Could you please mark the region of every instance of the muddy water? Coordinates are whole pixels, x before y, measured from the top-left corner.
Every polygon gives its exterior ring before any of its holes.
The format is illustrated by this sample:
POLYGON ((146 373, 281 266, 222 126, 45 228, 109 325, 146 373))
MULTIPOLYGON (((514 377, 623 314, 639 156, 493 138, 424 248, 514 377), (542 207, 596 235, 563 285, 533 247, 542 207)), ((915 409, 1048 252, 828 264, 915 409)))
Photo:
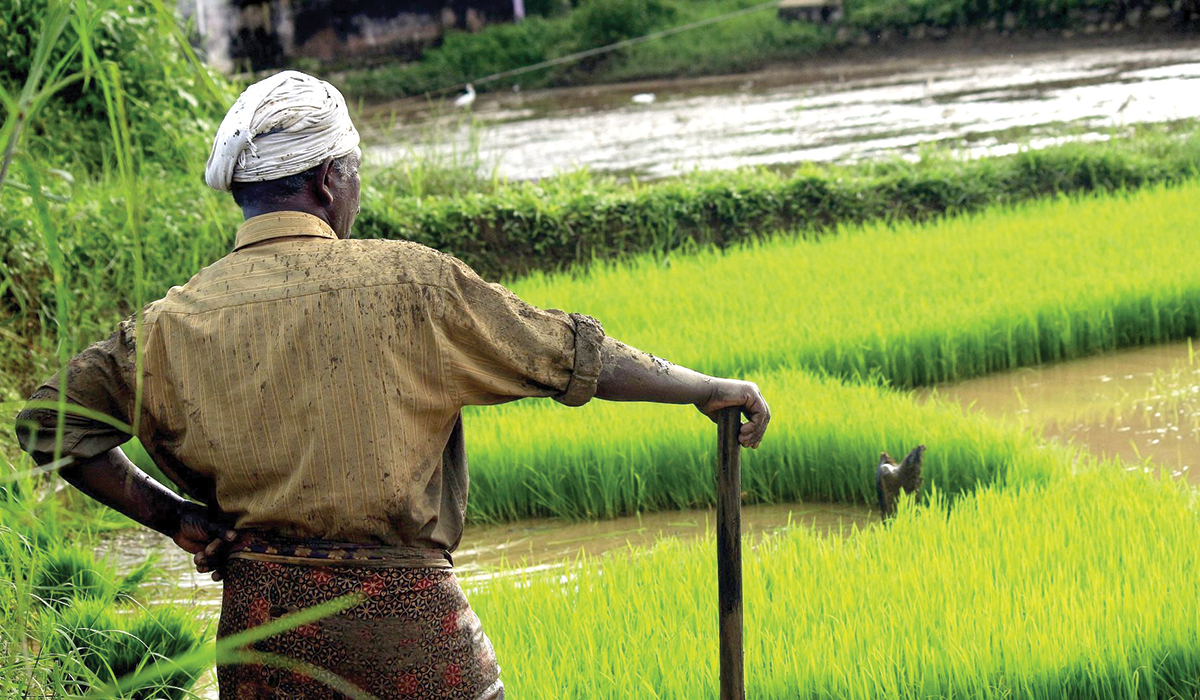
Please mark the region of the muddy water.
MULTIPOLYGON (((467 588, 494 577, 558 568, 583 553, 592 556, 623 548, 645 548, 666 537, 697 538, 714 533, 715 513, 712 509, 655 513, 606 521, 573 523, 547 519, 527 520, 509 524, 468 526, 454 555, 456 572, 467 588)), ((158 555, 161 578, 170 584, 157 599, 213 607, 214 613, 221 600, 221 585, 193 570, 190 557, 167 539, 149 531, 140 529, 118 532, 98 550, 98 555, 113 557, 123 571, 133 567, 148 554, 158 555)), ((823 533, 835 533, 868 526, 878 521, 878 516, 865 507, 836 504, 780 504, 743 507, 743 533, 752 535, 792 526, 806 526, 823 533)))
POLYGON ((1095 454, 1109 458, 1120 458, 1134 465, 1149 459, 1150 466, 1200 485, 1200 364, 1189 344, 1183 343, 1128 351, 1056 365, 1007 372, 936 388, 937 394, 1001 419, 1017 420, 1051 438, 1083 446, 1095 454))
MULTIPOLYGON (((1200 45, 1085 48, 995 57, 929 55, 914 59, 845 63, 711 81, 684 81, 481 96, 474 106, 481 162, 514 179, 537 178, 580 167, 656 178, 688 171, 818 161, 849 161, 893 155, 913 156, 926 144, 946 145, 969 155, 1008 153, 1023 145, 1038 147, 1066 140, 1101 140, 1123 125, 1200 117, 1200 45), (652 105, 632 105, 630 94, 651 91, 657 97, 652 105)), ((392 125, 372 132, 366 158, 377 163, 391 163, 418 151, 465 153, 471 136, 460 120, 450 134, 428 129, 428 116, 409 110, 392 125)), ((377 117, 390 107, 376 108, 377 117)))

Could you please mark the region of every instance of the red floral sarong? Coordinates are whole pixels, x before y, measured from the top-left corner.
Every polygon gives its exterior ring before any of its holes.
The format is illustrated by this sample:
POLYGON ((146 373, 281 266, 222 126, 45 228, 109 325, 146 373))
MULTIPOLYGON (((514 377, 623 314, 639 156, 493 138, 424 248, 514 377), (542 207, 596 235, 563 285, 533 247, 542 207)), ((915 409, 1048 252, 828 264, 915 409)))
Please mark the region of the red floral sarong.
MULTIPOLYGON (((251 536, 240 542, 224 568, 225 582, 218 638, 228 636, 294 612, 350 595, 359 595, 362 601, 332 616, 268 638, 247 647, 251 651, 278 657, 328 671, 375 698, 501 700, 504 695, 494 651, 455 577, 447 556, 441 551, 304 541, 271 541, 251 536)), ((243 663, 217 667, 221 700, 251 698, 343 698, 347 696, 293 665, 243 663)))

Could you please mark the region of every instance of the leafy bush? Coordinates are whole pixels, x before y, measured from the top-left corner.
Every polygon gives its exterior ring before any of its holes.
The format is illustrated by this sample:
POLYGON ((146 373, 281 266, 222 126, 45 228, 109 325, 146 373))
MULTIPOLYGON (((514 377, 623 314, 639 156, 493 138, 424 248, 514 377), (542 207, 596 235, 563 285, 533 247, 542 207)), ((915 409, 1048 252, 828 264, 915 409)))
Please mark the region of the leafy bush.
POLYGON ((771 12, 756 12, 704 27, 704 41, 698 41, 694 34, 686 32, 633 46, 614 56, 604 69, 604 80, 617 81, 658 78, 665 76, 692 76, 729 73, 762 69, 772 63, 800 60, 813 55, 826 46, 833 33, 830 29, 803 22, 782 22, 771 12))
MULTIPOLYGON (((67 267, 66 281, 72 300, 69 324, 71 350, 77 350, 111 332, 114 320, 137 309, 134 240, 125 228, 125 195, 122 189, 105 183, 78 189, 69 203, 51 207, 60 228, 60 243, 67 267)), ((210 190, 193 175, 157 175, 139 182, 142 245, 146 274, 140 282, 150 296, 144 302, 162 295, 171 285, 183 283, 201 267, 227 253, 241 216, 228 197, 210 190)), ((6 214, 0 221, 0 318, 0 332, 7 331, 13 338, 0 353, 0 365, 13 374, 26 375, 26 380, 41 380, 43 371, 33 371, 30 364, 54 340, 56 307, 52 274, 31 197, 7 188, 0 192, 0 205, 6 214)))
MULTIPOLYGON (((522 22, 493 25, 478 33, 449 32, 440 46, 427 50, 419 62, 350 72, 339 84, 347 94, 359 98, 386 98, 438 91, 491 74, 532 65, 579 51, 593 48, 669 26, 676 17, 691 16, 677 0, 588 0, 569 13, 550 17, 531 16, 522 22)), ((610 57, 603 57, 577 65, 568 65, 521 76, 519 80, 499 81, 476 87, 483 89, 502 87, 518 82, 526 86, 548 85, 578 81, 608 61, 610 57)))
POLYGON ((1084 18, 1085 13, 1094 13, 1114 21, 1123 18, 1129 10, 1136 9, 1144 11, 1156 5, 1176 10, 1181 6, 1167 0, 1129 0, 1119 3, 1103 0, 1037 0, 1021 2, 1014 0, 845 0, 846 22, 852 26, 873 30, 888 28, 901 29, 922 25, 950 28, 982 25, 1005 22, 1007 18, 1020 28, 1051 30, 1071 27, 1084 18))
POLYGON ((598 47, 643 35, 674 20, 678 13, 677 8, 668 0, 587 0, 571 14, 571 24, 583 47, 598 47))
MULTIPOLYGON (((189 168, 197 151, 205 151, 216 122, 223 115, 209 93, 213 85, 225 90, 223 81, 198 73, 176 44, 174 18, 157 10, 154 0, 87 0, 76 5, 75 15, 51 55, 51 63, 69 60, 67 75, 84 72, 83 52, 78 49, 82 31, 101 63, 112 63, 119 71, 133 144, 148 158, 174 168, 189 168)), ((99 80, 75 81, 56 94, 35 117, 32 131, 25 134, 25 149, 36 158, 91 171, 100 171, 113 155, 109 111, 99 80)), ((43 18, 53 0, 13 0, 0 7, 0 34, 5 40, 0 63, 0 87, 11 93, 18 93, 32 67, 31 62, 43 18)))

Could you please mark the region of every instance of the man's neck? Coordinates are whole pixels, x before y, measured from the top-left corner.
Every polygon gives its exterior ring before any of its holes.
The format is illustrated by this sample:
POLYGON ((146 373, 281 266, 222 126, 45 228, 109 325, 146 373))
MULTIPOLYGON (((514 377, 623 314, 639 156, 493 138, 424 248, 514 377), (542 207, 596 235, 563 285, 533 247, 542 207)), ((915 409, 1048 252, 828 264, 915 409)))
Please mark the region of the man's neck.
POLYGON ((319 218, 332 228, 328 215, 322 208, 309 206, 302 202, 285 202, 270 205, 248 204, 242 207, 243 216, 246 220, 258 216, 278 212, 302 212, 319 218))

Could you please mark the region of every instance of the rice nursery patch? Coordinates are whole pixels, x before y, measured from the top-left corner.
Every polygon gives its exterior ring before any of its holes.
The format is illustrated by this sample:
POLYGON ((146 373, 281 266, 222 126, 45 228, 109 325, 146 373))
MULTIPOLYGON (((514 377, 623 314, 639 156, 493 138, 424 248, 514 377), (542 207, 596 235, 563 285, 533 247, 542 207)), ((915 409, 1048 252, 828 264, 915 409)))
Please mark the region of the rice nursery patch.
MULTIPOLYGON (((149 559, 120 573, 112 562, 97 559, 92 552, 93 540, 84 533, 94 523, 82 523, 58 504, 52 490, 47 498, 36 479, 4 480, 0 486, 0 697, 76 697, 165 659, 179 657, 203 645, 211 633, 211 621, 198 619, 191 607, 173 603, 147 603, 145 585, 155 571, 155 562, 149 559)), ((194 697, 190 692, 201 668, 170 667, 162 677, 135 684, 123 695, 100 695, 96 697, 162 698, 172 700, 194 697)))
MULTIPOLYGON (((1192 261, 1199 226, 1189 212, 1200 183, 1117 196, 1049 201, 916 226, 868 226, 819 241, 778 239, 726 253, 708 252, 597 269, 577 277, 535 276, 512 286, 532 303, 593 313, 614 337, 704 372, 757 380, 773 410, 773 423, 761 450, 747 456, 744 478, 749 499, 772 502, 806 499, 870 502, 874 497, 873 470, 881 450, 902 454, 919 442, 929 445, 927 473, 949 495, 1007 476, 1017 454, 1035 454, 1031 440, 954 409, 915 406, 912 398, 877 386, 909 387, 1195 334, 1200 316, 1200 281, 1192 261), (875 380, 859 387, 812 377, 812 372, 875 380)), ((690 408, 598 403, 570 411, 544 401, 472 410, 467 421, 473 482, 469 516, 483 522, 538 515, 586 518, 711 504, 714 499, 711 471, 716 431, 690 408)), ((1041 462, 1020 473, 1045 475, 1054 469, 1041 462)))
MULTIPOLYGON (((572 519, 604 518, 644 511, 708 506, 716 501, 713 468, 716 451, 716 426, 692 407, 594 401, 576 410, 544 402, 523 402, 469 411, 465 421, 472 467, 468 517, 475 521, 507 521, 540 514, 572 519)), ((985 484, 1043 479, 1056 471, 1057 450, 1040 449, 1032 436, 947 403, 918 404, 910 394, 872 385, 853 385, 794 369, 755 377, 771 404, 774 420, 760 449, 743 451, 743 488, 747 502, 790 502, 812 500, 873 503, 875 498, 874 474, 882 449, 899 456, 919 444, 926 444, 925 482, 951 495, 985 484)))
MULTIPOLYGON (((745 639, 747 698, 970 698, 1039 699, 1192 698, 1200 691, 1200 543, 1195 493, 1174 483, 1110 470, 1096 470, 1039 485, 981 490, 954 503, 904 508, 891 526, 873 526, 843 538, 822 536, 803 528, 787 529, 745 549, 745 639)), ((659 698, 716 698, 718 681, 715 549, 710 538, 691 545, 668 539, 649 551, 635 549, 597 559, 581 559, 562 576, 531 575, 495 581, 468 594, 496 648, 508 690, 514 697, 659 698)))
POLYGON ((1156 187, 1130 194, 1042 201, 918 225, 867 224, 818 241, 782 237, 725 251, 642 258, 628 264, 597 266, 574 277, 534 275, 510 286, 530 303, 592 314, 617 338, 667 359, 713 374, 738 376, 797 366, 843 376, 879 376, 896 386, 909 387, 968 378, 994 371, 1083 356, 1111 349, 1193 336, 1200 327, 1200 282, 1193 259, 1200 225, 1193 212, 1200 184, 1193 182, 1173 188, 1156 187))

